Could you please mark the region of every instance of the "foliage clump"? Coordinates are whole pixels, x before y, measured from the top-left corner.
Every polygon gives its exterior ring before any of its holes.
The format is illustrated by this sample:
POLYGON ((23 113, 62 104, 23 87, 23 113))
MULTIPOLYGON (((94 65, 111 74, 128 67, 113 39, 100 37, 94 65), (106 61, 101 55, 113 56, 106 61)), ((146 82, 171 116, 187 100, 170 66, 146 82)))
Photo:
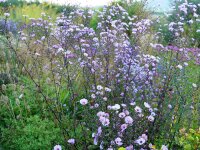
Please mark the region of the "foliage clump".
POLYGON ((2 142, 5 147, 3 148, 7 149, 19 150, 25 150, 29 149, 32 150, 45 149, 49 149, 49 147, 52 147, 54 143, 59 141, 62 137, 58 135, 60 135, 60 130, 57 126, 56 128, 54 122, 51 121, 47 119, 42 119, 38 116, 36 115, 34 116, 29 117, 31 118, 26 118, 24 122, 19 121, 15 122, 15 121, 10 124, 11 125, 6 128, 5 128, 1 131, 2 133, 2 138, 4 139, 2 142))

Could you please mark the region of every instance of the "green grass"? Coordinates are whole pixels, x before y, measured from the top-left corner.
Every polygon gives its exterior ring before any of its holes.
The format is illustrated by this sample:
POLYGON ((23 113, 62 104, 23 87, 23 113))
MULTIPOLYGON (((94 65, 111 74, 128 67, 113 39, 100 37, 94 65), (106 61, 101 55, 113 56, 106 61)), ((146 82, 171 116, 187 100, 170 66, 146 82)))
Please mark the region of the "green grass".
POLYGON ((30 18, 39 18, 41 17, 41 13, 43 13, 43 12, 50 16, 54 19, 58 16, 58 15, 55 10, 56 9, 46 8, 48 4, 46 3, 44 3, 40 5, 35 4, 31 4, 31 5, 26 4, 21 7, 16 7, 14 6, 10 9, 11 19, 17 21, 22 20, 24 19, 23 15, 27 15, 29 19, 30 18))

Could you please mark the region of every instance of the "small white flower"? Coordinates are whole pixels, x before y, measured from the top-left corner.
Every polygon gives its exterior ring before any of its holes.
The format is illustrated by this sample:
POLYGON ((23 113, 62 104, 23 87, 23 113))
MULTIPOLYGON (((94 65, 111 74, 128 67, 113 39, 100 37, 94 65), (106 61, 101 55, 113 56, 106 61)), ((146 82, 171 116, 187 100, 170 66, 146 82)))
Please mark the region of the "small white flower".
POLYGON ((99 104, 97 103, 93 106, 96 108, 100 107, 99 106, 99 104))
POLYGON ((108 126, 110 123, 109 119, 104 117, 100 117, 99 120, 102 124, 104 126, 108 126))
POLYGON ((107 87, 105 87, 105 91, 107 92, 111 92, 111 89, 107 87))
POLYGON ((177 68, 179 68, 181 70, 184 68, 180 65, 178 65, 177 68))
POLYGON ((124 110, 123 112, 127 115, 129 115, 130 114, 128 110, 124 110))
POLYGON ((120 96, 124 96, 124 95, 123 91, 120 95, 120 96))
POLYGON ((135 110, 137 113, 141 113, 142 111, 142 110, 138 105, 137 107, 136 105, 135 110))
POLYGON ((100 95, 103 96, 104 94, 103 90, 102 92, 101 90, 100 95))
POLYGON ((133 121, 132 117, 128 116, 126 116, 125 119, 125 123, 130 124, 134 123, 133 122, 133 121))
POLYGON ((88 54, 86 53, 82 54, 86 57, 88 57, 88 54))
POLYGON ((96 38, 93 38, 94 43, 95 42, 98 42, 98 38, 94 37, 96 38))
POLYGON ((130 146, 126 147, 126 150, 134 150, 133 145, 128 145, 130 146))
POLYGON ((194 109, 194 108, 191 104, 190 109, 194 109))
POLYGON ((119 146, 120 146, 124 143, 122 143, 122 139, 118 137, 118 138, 115 139, 115 143, 119 146))
POLYGON ((64 49, 60 47, 57 51, 57 53, 64 52, 64 49))
POLYGON ((36 56, 40 56, 40 54, 36 52, 35 54, 36 56))
POLYGON ((130 105, 133 106, 137 103, 134 102, 131 102, 130 105))
POLYGON ((45 16, 47 15, 43 12, 42 11, 41 16, 45 16))
POLYGON ((121 104, 122 107, 126 107, 128 105, 124 104, 121 104))
POLYGON ((108 105, 107 108, 109 110, 113 109, 112 108, 112 106, 108 105))
POLYGON ((98 118, 99 117, 103 116, 104 117, 105 116, 105 112, 103 112, 101 111, 97 113, 98 118))
POLYGON ((162 145, 161 150, 168 150, 168 147, 164 145, 162 145))
POLYGON ((149 68, 149 64, 145 64, 144 66, 145 68, 149 68))
POLYGON ((102 90, 104 88, 100 85, 97 85, 97 90, 102 90))
POLYGON ((149 108, 149 112, 153 112, 153 109, 151 108, 149 108))
POLYGON ((123 118, 127 115, 123 112, 121 112, 121 114, 120 112, 118 116, 121 118, 123 118))
POLYGON ((147 108, 151 108, 151 107, 148 103, 144 102, 144 106, 147 108))
POLYGON ((75 139, 69 139, 68 142, 70 144, 75 144, 75 139))
POLYGON ((107 97, 104 97, 103 100, 106 101, 107 101, 107 97))
POLYGON ((100 92, 98 91, 97 90, 96 95, 100 95, 100 92))
POLYGON ((95 96, 97 95, 93 94, 92 93, 91 98, 95 99, 97 97, 95 96))
POLYGON ((193 24, 195 22, 193 20, 189 20, 188 23, 193 24))
POLYGON ((23 98, 24 95, 22 93, 19 97, 19 99, 23 98))
POLYGON ((154 118, 151 114, 148 118, 149 121, 152 122, 154 121, 154 118))
POLYGON ((126 124, 122 124, 121 127, 121 131, 123 132, 126 128, 127 130, 128 125, 126 124))
POLYGON ((146 142, 148 140, 148 136, 146 134, 142 134, 141 138, 142 137, 146 142))
POLYGON ((168 106, 169 109, 172 109, 172 105, 170 103, 168 106))
POLYGON ((192 86, 195 88, 197 88, 197 84, 193 83, 192 86))
POLYGON ((6 17, 9 17, 11 15, 8 13, 4 13, 5 18, 6 17))
POLYGON ((154 116, 152 117, 156 116, 156 113, 155 112, 151 112, 151 116, 154 116))
POLYGON ((24 41, 26 40, 26 37, 23 37, 21 38, 23 42, 24 41))
POLYGON ((153 147, 152 143, 151 143, 148 145, 151 150, 153 147))
POLYGON ((144 118, 144 114, 140 113, 139 112, 138 117, 142 118, 143 116, 144 118))
POLYGON ((70 52, 72 51, 68 50, 65 52, 65 55, 68 55, 72 53, 70 52))
POLYGON ((41 41, 45 40, 45 36, 42 36, 41 39, 41 41))
POLYGON ((183 63, 185 64, 183 65, 188 66, 188 63, 186 62, 183 63))
POLYGON ((0 0, 0 4, 2 2, 6 2, 6 0, 0 0))
POLYGON ((119 45, 116 41, 113 45, 115 45, 113 46, 117 48, 119 45))
POLYGON ((136 140, 136 143, 140 145, 143 145, 145 143, 145 139, 144 138, 140 138, 136 140))
POLYGON ((54 148, 54 150, 62 150, 62 147, 59 145, 55 145, 54 148))
POLYGON ((80 102, 81 105, 86 105, 88 102, 88 100, 84 98, 85 99, 81 99, 80 102))
POLYGON ((120 105, 118 104, 114 104, 116 105, 112 106, 112 109, 115 110, 119 110, 120 109, 120 105))

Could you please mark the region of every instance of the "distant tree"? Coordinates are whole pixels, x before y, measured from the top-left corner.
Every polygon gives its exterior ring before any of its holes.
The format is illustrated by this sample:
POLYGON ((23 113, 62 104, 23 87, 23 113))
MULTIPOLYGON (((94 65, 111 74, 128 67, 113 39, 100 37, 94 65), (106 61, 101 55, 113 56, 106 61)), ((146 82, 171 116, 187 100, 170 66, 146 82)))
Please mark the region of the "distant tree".
POLYGON ((148 11, 146 7, 147 5, 147 0, 136 1, 134 0, 121 0, 111 3, 111 5, 117 5, 117 4, 121 6, 128 12, 130 16, 137 16, 138 18, 139 19, 146 18, 150 15, 149 10, 148 11))

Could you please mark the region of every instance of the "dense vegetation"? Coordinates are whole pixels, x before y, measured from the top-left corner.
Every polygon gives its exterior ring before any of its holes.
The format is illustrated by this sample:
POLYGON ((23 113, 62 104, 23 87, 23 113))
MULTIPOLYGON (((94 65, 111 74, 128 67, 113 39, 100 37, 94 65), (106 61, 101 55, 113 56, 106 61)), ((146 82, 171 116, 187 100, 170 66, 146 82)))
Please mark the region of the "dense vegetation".
POLYGON ((101 8, 80 8, 76 6, 58 6, 53 4, 34 2, 29 3, 15 0, 0 1, 1 12, 0 31, 0 149, 11 150, 41 150, 46 149, 65 150, 95 150, 99 149, 114 150, 152 149, 171 150, 198 150, 200 146, 200 38, 200 5, 197 0, 174 2, 174 9, 166 15, 157 15, 146 8, 146 1, 128 3, 123 1, 115 2, 101 8))

